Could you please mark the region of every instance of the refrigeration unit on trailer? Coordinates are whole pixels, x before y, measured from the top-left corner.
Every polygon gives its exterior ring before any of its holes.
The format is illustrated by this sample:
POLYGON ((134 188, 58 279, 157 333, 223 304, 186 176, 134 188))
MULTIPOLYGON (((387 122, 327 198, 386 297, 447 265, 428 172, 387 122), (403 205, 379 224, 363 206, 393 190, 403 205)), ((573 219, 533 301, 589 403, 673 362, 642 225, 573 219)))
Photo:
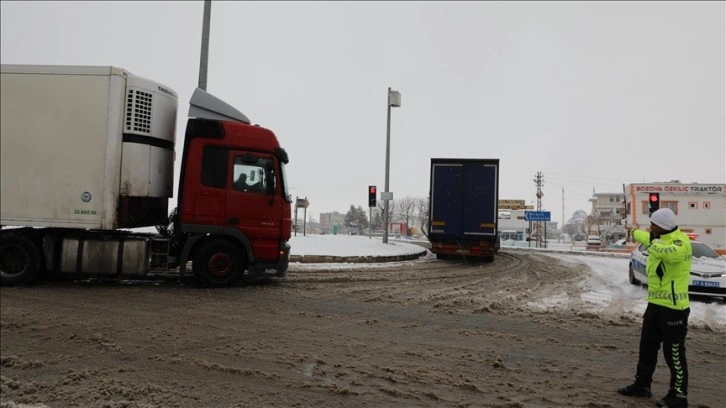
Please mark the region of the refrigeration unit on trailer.
POLYGON ((177 93, 162 83, 145 79, 118 67, 74 66, 2 65, 1 90, 0 172, 2 177, 0 200, 0 276, 2 285, 29 282, 45 271, 63 275, 138 276, 171 271, 186 272, 187 261, 192 261, 192 270, 207 286, 233 285, 245 272, 284 276, 288 262, 291 219, 290 200, 285 179, 286 154, 272 131, 252 124, 244 114, 199 88, 192 95, 183 148, 177 155, 176 142, 177 93), (175 210, 169 213, 169 200, 174 195, 174 157, 181 158, 181 172, 175 210), (160 234, 129 232, 131 228, 158 226, 160 234), (243 174, 248 177, 246 183, 239 184, 243 174))

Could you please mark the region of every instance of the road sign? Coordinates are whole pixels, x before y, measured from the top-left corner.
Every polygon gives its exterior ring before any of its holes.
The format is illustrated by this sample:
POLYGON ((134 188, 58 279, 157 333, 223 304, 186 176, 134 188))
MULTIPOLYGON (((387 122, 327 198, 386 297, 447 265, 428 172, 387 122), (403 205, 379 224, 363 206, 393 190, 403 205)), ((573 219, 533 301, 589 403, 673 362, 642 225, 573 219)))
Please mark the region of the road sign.
POLYGON ((303 208, 308 208, 309 204, 309 202, 307 198, 302 199, 298 198, 296 201, 296 207, 303 208))
POLYGON ((539 221, 550 221, 551 219, 551 215, 550 211, 525 211, 525 220, 528 221, 538 222, 539 221))

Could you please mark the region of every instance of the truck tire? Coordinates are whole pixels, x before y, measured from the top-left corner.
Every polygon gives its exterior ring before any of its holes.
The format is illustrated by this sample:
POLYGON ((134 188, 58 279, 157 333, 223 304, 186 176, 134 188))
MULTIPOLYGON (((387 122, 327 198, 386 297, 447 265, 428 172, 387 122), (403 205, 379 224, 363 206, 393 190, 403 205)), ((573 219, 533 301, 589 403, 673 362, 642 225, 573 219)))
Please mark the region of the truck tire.
POLYGON ((205 243, 199 250, 194 257, 192 267, 194 273, 201 281, 204 286, 209 287, 217 287, 230 286, 236 284, 242 277, 245 269, 244 258, 242 253, 239 248, 231 242, 226 240, 216 240, 205 243))
POLYGON ((38 247, 26 236, 14 234, 0 236, 0 284, 5 285, 14 285, 28 283, 33 281, 41 269, 42 261, 38 247))

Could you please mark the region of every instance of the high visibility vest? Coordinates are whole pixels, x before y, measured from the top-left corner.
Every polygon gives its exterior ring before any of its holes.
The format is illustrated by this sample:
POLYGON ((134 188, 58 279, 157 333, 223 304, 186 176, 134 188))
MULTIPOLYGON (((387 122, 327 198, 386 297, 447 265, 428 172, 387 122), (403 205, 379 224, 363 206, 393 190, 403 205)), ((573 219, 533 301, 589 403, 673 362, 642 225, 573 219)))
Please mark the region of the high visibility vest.
POLYGON ((649 232, 638 230, 632 230, 633 237, 636 241, 647 246, 649 255, 646 266, 646 270, 648 289, 648 302, 673 309, 682 310, 689 308, 688 286, 692 260, 692 248, 688 236, 677 228, 675 231, 662 235, 658 238, 651 241, 649 232))

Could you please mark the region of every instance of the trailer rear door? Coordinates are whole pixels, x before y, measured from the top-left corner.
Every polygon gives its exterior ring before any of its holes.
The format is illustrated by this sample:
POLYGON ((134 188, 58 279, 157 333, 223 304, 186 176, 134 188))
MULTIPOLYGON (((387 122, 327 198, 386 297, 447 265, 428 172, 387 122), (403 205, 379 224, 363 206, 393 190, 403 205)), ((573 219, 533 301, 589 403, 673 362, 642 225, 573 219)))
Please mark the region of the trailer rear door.
POLYGON ((432 233, 453 237, 460 236, 496 236, 497 208, 497 190, 498 170, 496 164, 471 163, 447 164, 434 163, 432 169, 432 233))
POLYGON ((464 163, 463 187, 463 235, 489 236, 496 235, 497 209, 497 166, 492 164, 470 163, 464 163))
POLYGON ((462 209, 464 197, 463 185, 464 181, 464 166, 460 164, 434 164, 432 168, 432 206, 431 211, 432 233, 442 233, 448 236, 453 236, 460 235, 462 231, 462 209))

